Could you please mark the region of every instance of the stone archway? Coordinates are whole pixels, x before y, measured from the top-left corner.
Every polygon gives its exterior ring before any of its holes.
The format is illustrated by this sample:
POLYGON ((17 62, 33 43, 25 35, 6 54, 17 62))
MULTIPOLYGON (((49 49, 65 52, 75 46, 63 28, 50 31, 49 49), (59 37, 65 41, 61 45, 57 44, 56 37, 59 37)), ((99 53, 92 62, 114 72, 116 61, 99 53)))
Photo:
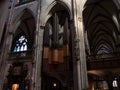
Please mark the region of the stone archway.
MULTIPOLYGON (((118 66, 117 65, 117 61, 115 61, 115 56, 119 61, 119 58, 115 53, 119 54, 119 50, 116 49, 120 48, 115 45, 117 45, 116 40, 119 40, 115 37, 118 37, 118 35, 117 33, 119 32, 117 22, 118 24, 118 12, 117 7, 113 1, 99 1, 101 0, 95 1, 91 0, 86 2, 85 7, 83 13, 83 18, 85 31, 87 32, 87 37, 89 45, 90 52, 91 53, 87 54, 88 58, 87 59, 87 63, 88 71, 89 75, 93 73, 94 73, 93 78, 93 80, 97 79, 94 76, 96 73, 98 77, 97 80, 93 82, 101 82, 98 80, 100 79, 102 83, 104 80, 106 81, 108 85, 110 90, 113 90, 113 87, 112 82, 115 76, 115 73, 120 73, 119 71, 120 67, 118 66), (92 56, 97 58, 88 59, 92 56), (110 59, 113 61, 112 63, 110 60, 110 59), (88 56, 90 55, 91 55, 90 57, 88 56), (93 61, 93 62, 90 61, 94 60, 93 61), (95 64, 96 62, 98 63, 96 64, 95 64), (110 7, 111 9, 109 9, 110 7), (104 57, 104 61, 103 59, 104 57), (106 61, 107 59, 107 63, 106 61), (96 61, 100 61, 98 62, 96 61), (111 7, 112 5, 112 8, 111 7), (111 63, 113 64, 110 64, 111 63), (94 68, 91 68, 92 67, 94 68), (100 72, 102 73, 99 73, 100 72)), ((95 86, 94 89, 100 88, 95 86)))
POLYGON ((68 11, 66 7, 60 3, 56 3, 53 7, 49 12, 51 15, 51 16, 46 23, 44 31, 43 44, 43 53, 42 68, 43 76, 44 78, 44 73, 48 73, 49 74, 53 76, 51 77, 58 77, 60 81, 62 81, 63 86, 64 84, 63 88, 66 88, 68 90, 73 88, 73 74, 72 67, 73 69, 72 54, 72 44, 71 33, 70 20, 70 16, 68 11), (71 84, 72 82, 72 86, 71 84))

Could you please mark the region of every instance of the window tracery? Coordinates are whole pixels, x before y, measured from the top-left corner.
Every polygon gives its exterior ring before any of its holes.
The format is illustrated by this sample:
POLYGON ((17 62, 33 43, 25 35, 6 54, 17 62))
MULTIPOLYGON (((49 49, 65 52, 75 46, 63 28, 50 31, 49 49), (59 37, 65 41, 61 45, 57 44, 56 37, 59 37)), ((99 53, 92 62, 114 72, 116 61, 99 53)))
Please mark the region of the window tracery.
POLYGON ((23 36, 18 37, 20 38, 15 42, 14 52, 26 51, 28 47, 27 45, 27 41, 26 37, 22 35, 23 36))

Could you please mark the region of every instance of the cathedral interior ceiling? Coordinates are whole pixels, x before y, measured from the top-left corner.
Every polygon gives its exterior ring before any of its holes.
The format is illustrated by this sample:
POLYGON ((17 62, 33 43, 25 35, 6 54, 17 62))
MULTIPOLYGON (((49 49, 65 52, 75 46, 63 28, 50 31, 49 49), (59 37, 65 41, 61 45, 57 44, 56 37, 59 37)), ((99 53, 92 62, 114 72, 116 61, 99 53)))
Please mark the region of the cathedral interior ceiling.
POLYGON ((113 20, 112 18, 114 14, 115 16, 116 14, 116 18, 118 17, 117 14, 115 3, 114 5, 113 2, 107 1, 109 2, 103 1, 104 2, 100 1, 102 2, 96 2, 91 4, 87 3, 83 12, 84 22, 86 32, 87 30, 89 41, 90 49, 93 53, 98 54, 106 53, 110 53, 114 51, 114 44, 116 43, 115 40, 115 36, 114 38, 113 33, 118 33, 118 31, 116 25, 113 20), (109 9, 107 8, 111 6, 112 4, 112 9, 109 9))
MULTIPOLYGON (((116 49, 115 45, 120 41, 117 41, 117 37, 116 39, 118 32, 119 34, 118 26, 116 22, 120 22, 118 21, 117 21, 119 17, 117 9, 117 7, 113 1, 111 0, 112 1, 107 0, 103 1, 99 0, 93 1, 95 0, 88 0, 85 5, 84 8, 83 15, 83 19, 85 27, 85 29, 87 32, 88 40, 90 48, 90 52, 92 55, 103 54, 107 54, 105 55, 109 54, 109 55, 113 53, 116 49), (114 20, 113 18, 114 16, 114 20)), ((110 73, 114 74, 118 74, 120 73, 120 69, 118 68, 108 69, 104 68, 103 70, 92 70, 87 72, 92 74, 99 75, 104 75, 110 73)), ((115 51, 118 52, 119 54, 119 51, 115 51)))

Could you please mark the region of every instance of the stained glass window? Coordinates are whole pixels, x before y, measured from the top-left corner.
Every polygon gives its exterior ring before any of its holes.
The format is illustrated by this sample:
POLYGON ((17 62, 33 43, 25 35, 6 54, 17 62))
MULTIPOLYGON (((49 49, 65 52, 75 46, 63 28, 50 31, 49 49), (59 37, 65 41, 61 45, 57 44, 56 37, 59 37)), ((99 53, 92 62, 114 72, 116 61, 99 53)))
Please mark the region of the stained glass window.
POLYGON ((26 51, 28 46, 27 45, 27 38, 26 40, 25 36, 20 36, 18 40, 16 41, 14 49, 14 52, 26 51))

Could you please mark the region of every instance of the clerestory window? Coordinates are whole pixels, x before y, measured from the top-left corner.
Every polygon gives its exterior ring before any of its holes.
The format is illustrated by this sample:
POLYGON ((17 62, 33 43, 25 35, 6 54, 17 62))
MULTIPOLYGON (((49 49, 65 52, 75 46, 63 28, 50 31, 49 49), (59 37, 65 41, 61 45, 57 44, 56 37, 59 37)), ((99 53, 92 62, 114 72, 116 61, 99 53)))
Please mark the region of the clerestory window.
POLYGON ((25 36, 22 35, 22 37, 21 35, 15 43, 14 52, 26 51, 28 48, 27 44, 27 40, 25 36))

